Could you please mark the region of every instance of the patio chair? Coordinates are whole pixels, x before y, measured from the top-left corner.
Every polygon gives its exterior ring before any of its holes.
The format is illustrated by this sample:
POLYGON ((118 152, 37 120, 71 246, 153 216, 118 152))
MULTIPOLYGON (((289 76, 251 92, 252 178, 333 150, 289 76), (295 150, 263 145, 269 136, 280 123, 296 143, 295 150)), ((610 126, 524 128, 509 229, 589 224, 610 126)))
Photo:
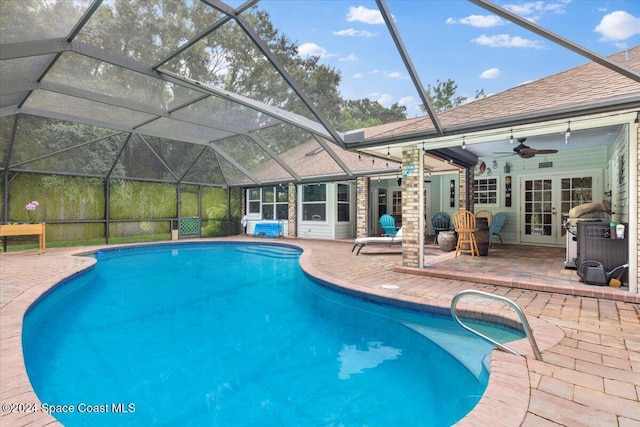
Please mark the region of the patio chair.
POLYGON ((395 236, 398 231, 398 229, 395 224, 395 219, 392 215, 384 214, 379 219, 381 225, 384 231, 384 236, 392 237, 395 236))
POLYGON ((487 210, 479 210, 475 215, 476 218, 487 218, 488 226, 491 227, 492 223, 493 216, 492 212, 491 212, 487 210))
POLYGON ((506 214, 503 212, 499 212, 494 216, 490 227, 489 236, 489 243, 492 244, 492 239, 494 235, 499 237, 501 243, 504 243, 500 234, 503 227, 506 221, 506 214))
POLYGON ((455 255, 456 258, 459 253, 469 253, 473 256, 479 256, 479 252, 475 234, 476 230, 476 218, 472 212, 465 210, 459 210, 453 214, 452 219, 455 229, 458 234, 458 238, 455 255))
POLYGON ((450 230, 451 221, 449 215, 443 212, 438 212, 433 215, 431 220, 432 224, 435 234, 434 240, 434 244, 438 244, 438 236, 440 231, 446 231, 450 230))
POLYGON ((356 255, 358 255, 363 247, 369 245, 383 245, 390 246, 400 244, 402 244, 402 228, 400 228, 394 236, 376 237, 367 237, 359 238, 355 239, 354 245, 351 252, 353 252, 357 246, 358 248, 356 255))

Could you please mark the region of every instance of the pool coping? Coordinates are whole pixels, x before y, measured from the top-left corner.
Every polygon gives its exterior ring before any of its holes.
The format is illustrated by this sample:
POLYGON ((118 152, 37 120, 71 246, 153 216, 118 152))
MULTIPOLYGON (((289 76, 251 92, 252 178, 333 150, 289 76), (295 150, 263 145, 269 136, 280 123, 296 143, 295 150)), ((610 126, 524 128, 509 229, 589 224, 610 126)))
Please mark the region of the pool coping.
MULTIPOLYGON (((32 304, 58 284, 93 267, 97 261, 87 255, 103 250, 165 244, 238 242, 238 239, 198 239, 197 241, 165 242, 74 248, 59 256, 73 260, 72 266, 30 286, 1 308, 0 336, 2 344, 2 352, 9 355, 3 358, 3 372, 10 371, 10 377, 2 376, 0 398, 1 403, 40 403, 30 384, 24 363, 21 341, 23 317, 32 304)), ((496 425, 512 426, 521 424, 527 413, 530 396, 530 381, 528 364, 532 361, 533 353, 526 338, 512 343, 511 347, 526 357, 520 357, 498 350, 492 352, 489 381, 481 400, 472 411, 455 425, 462 427, 496 425)), ((300 266, 306 274, 349 293, 355 293, 378 302, 385 302, 407 308, 441 312, 448 309, 450 301, 439 299, 430 301, 401 294, 389 289, 365 287, 347 280, 341 280, 326 275, 314 265, 312 259, 313 249, 303 241, 277 241, 251 240, 246 238, 239 241, 287 245, 298 247, 303 251, 300 257, 300 266)), ((2 412, 1 419, 3 426, 48 425, 63 425, 51 415, 40 411, 6 413, 2 412)), ((541 319, 527 317, 542 352, 557 343, 565 337, 561 329, 541 319)), ((478 311, 465 304, 461 304, 464 310, 474 311, 493 320, 501 316, 499 310, 483 308, 478 311)), ((513 321, 507 317, 505 323, 513 321)))

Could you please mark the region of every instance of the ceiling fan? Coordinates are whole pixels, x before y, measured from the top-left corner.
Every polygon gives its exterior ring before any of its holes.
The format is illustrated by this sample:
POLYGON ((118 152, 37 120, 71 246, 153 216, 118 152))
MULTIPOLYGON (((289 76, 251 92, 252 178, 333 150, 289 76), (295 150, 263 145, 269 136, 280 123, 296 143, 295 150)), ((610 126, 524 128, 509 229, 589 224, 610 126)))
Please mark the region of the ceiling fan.
MULTIPOLYGON (((527 138, 518 138, 519 145, 513 148, 513 152, 523 159, 533 158, 537 154, 554 154, 559 151, 555 149, 538 149, 532 148, 524 144, 527 138)), ((498 154, 508 154, 506 153, 495 153, 498 154)))

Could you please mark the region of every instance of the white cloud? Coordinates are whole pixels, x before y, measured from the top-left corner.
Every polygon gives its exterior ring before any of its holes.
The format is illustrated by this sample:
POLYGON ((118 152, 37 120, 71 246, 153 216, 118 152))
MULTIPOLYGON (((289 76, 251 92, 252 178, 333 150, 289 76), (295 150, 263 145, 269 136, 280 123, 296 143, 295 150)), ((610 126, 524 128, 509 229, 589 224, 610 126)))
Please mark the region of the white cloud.
POLYGON ((375 69, 377 70, 373 70, 368 74, 375 75, 380 75, 387 78, 394 79, 400 79, 405 80, 409 78, 401 72, 395 71, 389 71, 381 70, 375 69))
POLYGON ((538 1, 529 2, 518 4, 505 4, 504 8, 524 18, 535 22, 540 19, 541 15, 548 13, 559 14, 564 14, 566 11, 566 6, 570 1, 563 0, 559 1, 550 1, 552 2, 538 1))
POLYGON ((405 97, 401 97, 398 101, 398 104, 404 106, 410 106, 414 104, 414 98, 411 96, 403 96, 405 97))
POLYGON ((543 47, 543 42, 531 40, 517 36, 513 37, 507 34, 503 34, 491 36, 487 36, 483 34, 479 37, 471 40, 473 42, 482 46, 497 47, 534 48, 539 49, 543 47))
POLYGON ((601 35, 600 41, 618 41, 625 40, 637 34, 640 34, 640 18, 636 18, 630 14, 624 11, 615 11, 604 16, 599 24, 595 27, 594 31, 600 33, 601 35))
POLYGON ((352 53, 348 55, 349 56, 339 58, 339 61, 346 62, 353 62, 358 61, 358 56, 352 53))
POLYGON ((480 78, 487 79, 492 79, 499 78, 501 75, 501 71, 497 68, 490 68, 481 73, 480 78))
POLYGON ((300 56, 313 56, 326 57, 327 53, 326 49, 314 43, 304 43, 299 46, 298 51, 300 56))
POLYGON ((385 24, 381 14, 379 10, 375 9, 369 9, 363 6, 356 7, 350 7, 347 16, 347 22, 360 22, 368 24, 385 24))
POLYGON ((361 79, 365 76, 361 73, 357 73, 352 76, 353 79, 361 79))
POLYGON ((338 31, 333 31, 333 34, 337 36, 346 36, 367 37, 373 37, 375 34, 369 31, 363 30, 358 30, 351 28, 347 29, 346 29, 338 31))
POLYGON ((483 28, 489 28, 501 25, 504 25, 504 21, 498 17, 494 15, 471 15, 460 19, 448 18, 445 22, 450 25, 455 24, 461 24, 470 25, 474 27, 483 28))
POLYGON ((387 108, 391 107, 391 105, 393 105, 395 99, 392 95, 386 94, 381 94, 377 100, 381 105, 387 108))
POLYGON ((388 72, 390 73, 386 73, 386 77, 394 79, 403 79, 405 78, 401 72, 388 72))

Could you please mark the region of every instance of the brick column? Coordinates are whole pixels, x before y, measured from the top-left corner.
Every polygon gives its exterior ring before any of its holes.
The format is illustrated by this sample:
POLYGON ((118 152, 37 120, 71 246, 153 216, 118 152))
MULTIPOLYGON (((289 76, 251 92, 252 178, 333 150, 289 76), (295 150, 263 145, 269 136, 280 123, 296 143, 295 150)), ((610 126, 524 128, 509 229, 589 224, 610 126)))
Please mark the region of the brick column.
POLYGON ((473 188, 474 172, 473 168, 468 168, 459 170, 458 183, 458 188, 459 198, 458 203, 459 209, 467 209, 473 212, 474 208, 473 193, 472 195, 473 188), (469 193, 469 200, 467 200, 467 188, 469 193), (469 186, 467 187, 467 182, 469 186))
POLYGON ((288 203, 288 237, 293 238, 297 237, 297 205, 296 201, 297 197, 297 186, 293 183, 288 183, 288 194, 289 198, 288 203))
MULTIPOLYGON (((636 261, 637 275, 636 282, 638 285, 638 291, 640 294, 640 206, 636 208, 637 210, 637 237, 636 235, 637 241, 638 255, 636 261)), ((638 198, 636 199, 640 205, 640 127, 638 128, 636 130, 636 149, 638 158, 637 161, 636 166, 638 169, 638 175, 636 185, 636 190, 638 193, 638 198)), ((633 281, 630 274, 629 276, 629 282, 633 281)))
POLYGON ((357 177, 356 182, 356 231, 357 237, 368 237, 369 209, 369 202, 370 180, 368 177, 357 177))
POLYGON ((404 267, 419 267, 419 233, 423 232, 419 228, 419 203, 420 199, 419 188, 419 156, 423 154, 419 147, 403 147, 403 172, 409 166, 414 166, 414 171, 402 179, 402 224, 403 248, 402 263, 404 267))

